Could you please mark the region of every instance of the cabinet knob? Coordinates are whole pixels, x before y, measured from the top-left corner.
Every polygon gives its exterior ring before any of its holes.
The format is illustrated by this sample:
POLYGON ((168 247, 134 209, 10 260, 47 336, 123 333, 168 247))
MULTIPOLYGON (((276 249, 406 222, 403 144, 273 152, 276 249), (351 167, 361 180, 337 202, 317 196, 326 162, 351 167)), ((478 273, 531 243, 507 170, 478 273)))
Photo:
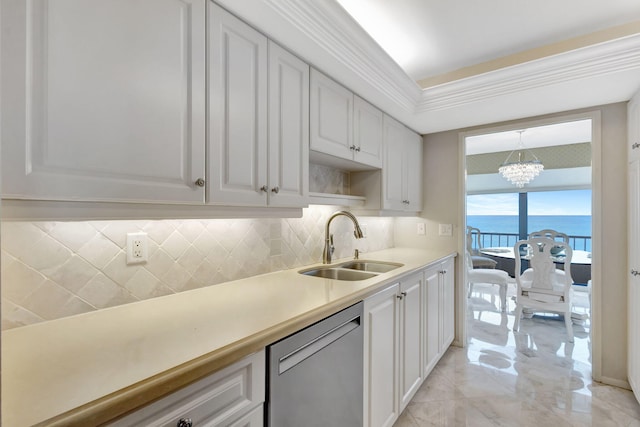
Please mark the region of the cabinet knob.
POLYGON ((637 143, 632 144, 631 148, 633 149, 640 148, 640 143, 636 142, 637 143))
POLYGON ((353 151, 354 151, 356 147, 355 145, 352 145, 348 148, 353 151))
POLYGON ((632 273, 630 274, 634 276, 638 276, 640 275, 640 271, 633 269, 632 269, 630 273, 632 273))
POLYGON ((201 178, 199 178, 195 181, 195 185, 200 187, 204 187, 205 185, 205 180, 201 178))
POLYGON ((361 147, 359 146, 354 148, 356 152, 360 152, 361 151, 361 147))
POLYGON ((177 427, 192 427, 193 425, 193 423, 191 419, 189 418, 181 418, 178 422, 176 426, 177 427))
POLYGON ((403 295, 401 293, 400 295, 396 295, 397 299, 401 300, 403 299, 403 295))
POLYGON ((271 191, 276 194, 280 193, 279 192, 279 188, 280 187, 276 186, 272 188, 271 191))
POLYGON ((266 192, 268 191, 268 187, 266 185, 262 185, 264 186, 260 187, 260 191, 262 192, 266 192))

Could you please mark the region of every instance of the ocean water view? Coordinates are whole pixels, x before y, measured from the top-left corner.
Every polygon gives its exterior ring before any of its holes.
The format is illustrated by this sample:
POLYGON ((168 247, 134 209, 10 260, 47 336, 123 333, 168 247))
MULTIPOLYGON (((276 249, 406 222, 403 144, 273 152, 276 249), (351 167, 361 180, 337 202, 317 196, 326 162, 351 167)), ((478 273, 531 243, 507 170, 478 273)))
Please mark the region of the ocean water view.
MULTIPOLYGON (((528 215, 528 232, 546 229, 552 229, 566 234, 570 236, 591 236, 591 215, 528 215)), ((467 215, 467 225, 480 229, 482 233, 518 233, 518 215, 467 215)), ((586 239, 586 250, 591 252, 591 239, 586 239)), ((580 246, 573 249, 583 249, 583 240, 581 239, 575 242, 580 246)), ((509 245, 516 243, 513 239, 509 241, 509 245)), ((504 240, 500 245, 505 246, 507 245, 504 240)))

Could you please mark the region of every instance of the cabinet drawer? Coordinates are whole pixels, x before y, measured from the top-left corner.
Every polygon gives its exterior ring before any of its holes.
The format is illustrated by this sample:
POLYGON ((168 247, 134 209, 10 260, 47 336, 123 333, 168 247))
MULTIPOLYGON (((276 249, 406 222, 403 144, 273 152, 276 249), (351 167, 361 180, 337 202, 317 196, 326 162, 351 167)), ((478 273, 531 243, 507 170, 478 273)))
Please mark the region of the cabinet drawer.
MULTIPOLYGON (((254 407, 262 407, 265 397, 265 354, 263 350, 163 398, 124 417, 110 424, 112 426, 168 426, 175 427, 181 418, 188 418, 192 420, 194 426, 215 426, 230 425, 234 420, 247 413, 254 407)), ((238 425, 253 425, 241 423, 238 425)))

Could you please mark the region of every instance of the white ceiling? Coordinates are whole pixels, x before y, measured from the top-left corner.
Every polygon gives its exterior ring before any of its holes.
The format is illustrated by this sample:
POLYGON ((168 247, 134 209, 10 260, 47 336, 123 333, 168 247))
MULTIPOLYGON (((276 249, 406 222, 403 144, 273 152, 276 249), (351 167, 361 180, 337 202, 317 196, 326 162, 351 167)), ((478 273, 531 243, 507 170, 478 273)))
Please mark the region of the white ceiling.
POLYGON ((626 101, 640 88, 640 0, 288 0, 215 0, 280 44, 385 112, 421 134, 472 127, 626 101), (381 34, 367 33, 337 1, 350 8, 349 4, 363 4, 366 12, 384 18, 383 22, 375 25, 381 34), (428 83, 415 81, 424 77, 431 78, 428 83), (390 43, 380 37, 392 35, 390 43), (401 59, 402 50, 408 59, 401 59))
POLYGON ((405 71, 415 81, 451 72, 466 67, 606 29, 612 27, 640 20, 640 0, 493 0, 489 2, 469 0, 337 0, 341 5, 405 71))
POLYGON ((567 145, 580 143, 591 142, 592 138, 591 136, 592 126, 591 120, 587 119, 553 124, 502 132, 490 133, 474 136, 470 136, 466 138, 466 155, 472 155, 515 150, 520 145, 520 135, 518 131, 522 131, 522 144, 526 149, 562 145, 567 145))

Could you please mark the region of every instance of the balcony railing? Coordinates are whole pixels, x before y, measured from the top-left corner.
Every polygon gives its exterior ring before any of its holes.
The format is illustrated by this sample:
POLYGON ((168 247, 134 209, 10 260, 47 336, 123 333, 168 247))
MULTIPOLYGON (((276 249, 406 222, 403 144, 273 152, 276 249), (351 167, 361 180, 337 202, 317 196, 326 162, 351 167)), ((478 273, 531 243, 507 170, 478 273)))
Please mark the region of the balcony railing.
MULTIPOLYGON (((484 230, 481 235, 481 245, 483 248, 494 247, 509 247, 514 245, 519 239, 519 235, 515 233, 484 232, 484 230)), ((591 236, 587 236, 569 235, 569 243, 573 250, 578 250, 591 251, 591 236)), ((473 249, 477 249, 475 246, 473 249)))

